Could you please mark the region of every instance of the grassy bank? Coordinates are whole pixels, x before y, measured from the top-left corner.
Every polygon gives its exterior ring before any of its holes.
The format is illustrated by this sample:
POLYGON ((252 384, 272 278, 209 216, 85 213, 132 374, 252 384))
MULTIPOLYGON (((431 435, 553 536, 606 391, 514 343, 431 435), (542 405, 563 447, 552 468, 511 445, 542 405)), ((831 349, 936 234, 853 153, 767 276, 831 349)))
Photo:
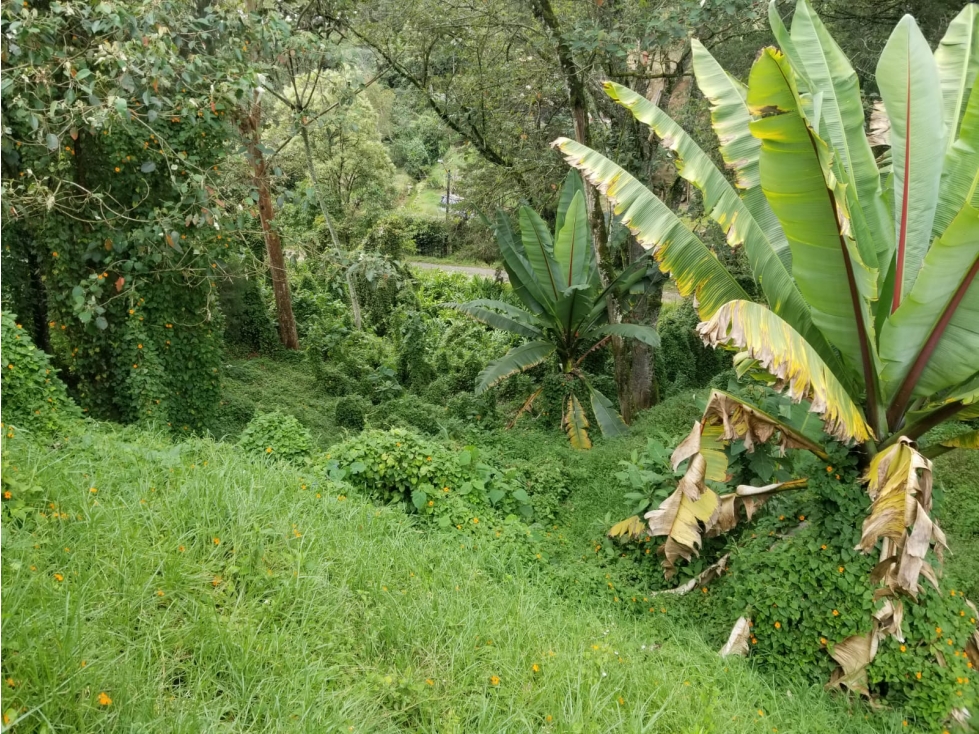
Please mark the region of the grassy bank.
POLYGON ((398 509, 377 507, 291 468, 253 463, 228 445, 196 440, 175 446, 138 430, 100 429, 51 447, 20 434, 4 443, 4 475, 26 502, 24 516, 5 523, 3 537, 4 712, 16 731, 253 731, 464 732, 538 731, 579 732, 880 732, 900 730, 900 720, 883 716, 868 721, 817 689, 782 690, 742 660, 722 660, 687 626, 662 613, 641 617, 621 614, 611 603, 572 603, 549 588, 537 565, 521 563, 512 547, 462 534, 424 531, 398 509))

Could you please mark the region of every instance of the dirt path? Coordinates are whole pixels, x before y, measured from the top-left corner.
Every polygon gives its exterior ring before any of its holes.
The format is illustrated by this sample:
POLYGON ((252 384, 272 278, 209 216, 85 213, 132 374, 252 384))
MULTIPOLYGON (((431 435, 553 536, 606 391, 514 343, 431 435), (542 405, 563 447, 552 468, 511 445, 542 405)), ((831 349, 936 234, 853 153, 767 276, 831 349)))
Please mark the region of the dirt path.
MULTIPOLYGON (((467 266, 416 261, 410 261, 409 265, 422 269, 429 270, 439 270, 452 273, 460 273, 492 279, 495 277, 495 270, 487 267, 467 266)), ((501 271, 501 276, 504 281, 508 281, 508 277, 505 271, 501 271)))
MULTIPOLYGON (((409 261, 410 266, 428 270, 439 270, 452 273, 463 273, 472 276, 479 276, 492 279, 497 275, 495 270, 487 267, 467 266, 416 261, 409 261)), ((674 284, 671 280, 663 288, 663 302, 678 302, 682 300, 674 284)), ((504 282, 508 282, 507 272, 501 270, 500 275, 504 282)))

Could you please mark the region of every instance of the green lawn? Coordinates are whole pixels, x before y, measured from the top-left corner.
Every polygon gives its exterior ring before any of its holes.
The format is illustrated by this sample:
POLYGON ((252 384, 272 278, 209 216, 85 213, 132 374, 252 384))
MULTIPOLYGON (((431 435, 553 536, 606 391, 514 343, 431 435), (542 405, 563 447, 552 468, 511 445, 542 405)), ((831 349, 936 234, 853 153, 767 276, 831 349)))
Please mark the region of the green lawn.
POLYGON ((671 732, 898 732, 901 721, 889 714, 871 716, 814 688, 785 688, 739 659, 721 660, 695 630, 669 613, 633 615, 602 599, 571 601, 551 588, 539 564, 525 562, 518 546, 496 542, 491 532, 480 535, 424 529, 397 508, 375 506, 295 469, 254 463, 232 446, 197 439, 176 445, 140 430, 102 427, 61 443, 35 443, 23 433, 3 442, 4 474, 37 510, 3 525, 3 708, 15 731, 266 732, 671 732))

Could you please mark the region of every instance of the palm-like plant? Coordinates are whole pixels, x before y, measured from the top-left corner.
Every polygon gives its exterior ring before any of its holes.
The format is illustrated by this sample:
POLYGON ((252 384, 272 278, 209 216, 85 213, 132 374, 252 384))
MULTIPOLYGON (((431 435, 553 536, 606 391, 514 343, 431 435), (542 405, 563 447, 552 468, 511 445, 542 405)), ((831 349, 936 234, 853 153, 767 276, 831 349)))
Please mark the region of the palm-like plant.
MULTIPOLYGON (((979 95, 974 84, 979 66, 979 12, 973 3, 962 10, 933 54, 911 16, 901 19, 881 55, 876 76, 889 122, 890 154, 877 161, 866 136, 862 102, 855 72, 806 0, 799 0, 789 32, 771 3, 769 19, 781 50, 765 48, 752 66, 747 87, 725 72, 703 46, 693 41, 693 71, 709 102, 722 156, 736 178, 733 185, 695 142, 659 108, 627 88, 610 82, 605 91, 647 125, 676 153, 681 175, 701 189, 706 212, 723 227, 731 246, 743 246, 767 305, 752 302, 728 271, 661 201, 619 166, 589 148, 564 138, 554 142, 568 160, 608 197, 619 217, 675 280, 682 295, 697 295, 703 341, 740 350, 735 360, 741 372, 766 372, 777 386, 824 418, 825 434, 860 452, 873 502, 859 547, 868 552, 883 538, 879 575, 892 592, 916 593, 920 574, 934 578, 925 558, 931 545, 943 546, 945 537, 929 517, 931 463, 913 442, 943 420, 979 417, 979 95)), ((823 456, 823 447, 743 401, 716 391, 701 422, 677 450, 674 463, 690 462, 678 491, 648 516, 650 534, 667 536, 666 563, 696 553, 701 533, 731 528, 745 499, 755 502, 766 493, 747 486, 720 498, 704 484, 718 474, 717 449, 739 439, 749 444, 780 435, 783 447, 803 447, 823 456)), ((979 432, 972 429, 944 442, 936 451, 979 446, 979 432)))
MULTIPOLYGON (((483 392, 507 378, 555 358, 568 381, 569 390, 563 401, 563 425, 574 448, 588 449, 591 445, 587 430, 590 425, 583 407, 571 387, 578 380, 589 391, 592 413, 604 436, 620 436, 627 428, 609 399, 595 388, 580 369, 585 357, 607 344, 613 336, 636 339, 655 347, 659 345, 657 330, 645 325, 609 322, 608 298, 645 290, 647 278, 657 275, 648 258, 633 264, 603 288, 591 240, 583 183, 576 171, 570 174, 562 187, 553 238, 546 223, 530 207, 522 206, 519 212, 519 238, 515 235, 505 214, 497 213, 496 234, 510 283, 526 310, 497 300, 481 299, 451 306, 488 325, 530 339, 497 360, 490 362, 477 378, 476 393, 483 392)), ((544 388, 538 389, 527 398, 517 416, 529 410, 544 388)))

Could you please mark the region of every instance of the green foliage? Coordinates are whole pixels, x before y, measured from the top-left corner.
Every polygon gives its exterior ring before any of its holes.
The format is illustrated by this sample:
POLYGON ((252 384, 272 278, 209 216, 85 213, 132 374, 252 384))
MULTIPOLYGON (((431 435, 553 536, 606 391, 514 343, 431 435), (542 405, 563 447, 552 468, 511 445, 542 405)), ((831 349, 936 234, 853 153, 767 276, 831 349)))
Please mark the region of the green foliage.
POLYGON ((258 414, 248 424, 240 436, 238 443, 246 452, 259 456, 283 459, 287 461, 296 461, 309 455, 313 448, 312 434, 295 417, 277 412, 258 414))
POLYGON ((411 103, 411 98, 406 94, 399 94, 391 112, 399 121, 394 128, 390 144, 392 159, 397 166, 404 169, 410 176, 419 181, 425 178, 433 165, 437 164, 448 149, 448 140, 445 127, 433 112, 420 112, 411 103))
POLYGON ((11 437, 16 429, 24 429, 42 434, 62 433, 69 429, 72 422, 81 416, 78 406, 69 398, 65 386, 52 366, 50 357, 34 345, 27 332, 12 313, 4 311, 0 317, 2 325, 0 366, 2 370, 3 422, 4 433, 11 437))
POLYGON ((370 406, 369 401, 358 395, 346 395, 338 400, 335 407, 335 423, 339 427, 356 432, 363 430, 365 423, 365 414, 370 406))
POLYGON ((370 415, 370 422, 372 426, 383 429, 387 429, 396 426, 415 430, 425 434, 434 435, 439 433, 447 422, 447 415, 444 407, 428 403, 414 395, 404 395, 384 402, 374 408, 370 415))
MULTIPOLYGON (((548 730, 628 734, 655 719, 683 732, 710 731, 751 734, 774 727, 797 734, 899 734, 900 713, 870 713, 854 702, 834 702, 818 687, 786 686, 741 660, 723 660, 669 605, 669 614, 639 616, 597 593, 568 598, 551 586, 561 569, 545 559, 560 552, 562 537, 578 550, 567 525, 537 532, 518 522, 438 532, 395 508, 380 507, 285 463, 244 462, 232 446, 194 439, 177 444, 141 430, 99 427, 62 445, 3 439, 3 481, 28 488, 29 511, 19 523, 3 515, 3 644, 4 710, 17 730, 61 729, 75 731, 216 732, 234 729, 291 733, 371 728, 380 732, 438 730, 447 734, 548 730), (100 692, 113 702, 99 706, 100 692)), ((567 588, 582 590, 588 566, 582 562, 567 570, 567 588)), ((601 480, 574 486, 578 502, 602 490, 601 480)), ((568 452, 556 432, 538 435, 558 452, 568 452)), ((601 447, 587 455, 590 469, 601 456, 601 447)))
MULTIPOLYGON (((523 308, 502 301, 483 299, 451 304, 453 308, 490 327, 528 340, 510 350, 506 355, 487 364, 477 380, 476 393, 481 393, 512 377, 544 365, 562 375, 550 385, 563 387, 558 411, 553 404, 556 395, 548 395, 549 404, 544 412, 563 416, 561 426, 572 427, 568 437, 577 448, 588 449, 592 445, 586 429, 594 422, 605 436, 616 437, 628 430, 611 401, 588 380, 582 365, 592 352, 604 347, 613 337, 639 340, 651 346, 659 345, 659 336, 650 326, 628 323, 610 323, 606 300, 615 296, 625 317, 635 301, 629 296, 643 293, 652 281, 660 277, 648 258, 641 258, 617 275, 606 287, 602 283, 592 243, 583 182, 576 172, 570 173, 561 191, 553 236, 548 224, 527 205, 520 208, 519 229, 514 231, 504 211, 497 211, 496 233, 509 281, 523 308), (590 397, 592 422, 588 420, 574 388, 580 383, 582 396, 586 390, 590 397)), ((536 400, 536 392, 524 400, 524 411, 536 400)))
POLYGON ((279 342, 275 327, 270 316, 262 285, 257 278, 234 277, 219 281, 218 288, 220 309, 223 315, 223 343, 232 351, 245 354, 254 353, 272 353, 278 348, 279 342))
POLYGON ((663 307, 657 326, 660 337, 661 348, 656 352, 655 365, 657 381, 662 398, 668 397, 683 391, 703 387, 718 373, 730 366, 731 356, 722 350, 715 350, 705 346, 696 333, 699 318, 690 301, 685 300, 675 307, 663 307))
POLYGON ((12 258, 33 264, 47 297, 36 311, 56 334, 57 359, 67 370, 80 402, 92 415, 126 421, 154 419, 177 430, 203 429, 218 402, 219 329, 215 280, 229 255, 229 233, 244 227, 253 210, 220 199, 220 170, 236 132, 225 117, 255 85, 255 68, 239 49, 289 31, 273 16, 234 15, 234 42, 228 44, 229 19, 223 8, 209 6, 198 11, 186 3, 165 2, 148 9, 137 3, 82 5, 53 2, 35 7, 4 5, 3 14, 11 62, 20 72, 4 81, 3 188, 9 215, 20 222, 4 242, 12 258), (104 62, 108 47, 126 63, 104 62), (258 41, 251 34, 259 25, 264 36, 258 41), (74 60, 65 66, 65 52, 74 60))
MULTIPOLYGON (((724 609, 730 624, 741 613, 752 619, 751 656, 765 666, 785 676, 805 675, 811 681, 825 680, 837 666, 827 652, 850 635, 870 633, 871 614, 879 607, 868 579, 877 559, 853 550, 860 538, 860 527, 870 501, 856 486, 859 476, 851 455, 836 449, 825 466, 813 467, 808 492, 774 499, 761 520, 745 531, 735 547, 724 582, 710 592, 717 610, 724 609)), ((904 597, 904 642, 890 635, 881 641, 879 651, 867 669, 869 689, 887 704, 904 708, 906 718, 928 731, 937 731, 953 707, 974 707, 979 693, 975 672, 969 668, 964 645, 976 626, 974 610, 966 604, 964 592, 942 583, 940 592, 926 583, 917 601, 904 597)))
POLYGON ((533 515, 533 505, 529 494, 519 483, 513 470, 501 471, 479 460, 478 451, 472 445, 456 452, 406 430, 395 428, 388 431, 368 431, 353 439, 332 448, 327 470, 329 476, 341 478, 363 493, 386 502, 400 502, 444 528, 476 526, 490 518, 501 518, 511 514, 530 519, 533 515))

